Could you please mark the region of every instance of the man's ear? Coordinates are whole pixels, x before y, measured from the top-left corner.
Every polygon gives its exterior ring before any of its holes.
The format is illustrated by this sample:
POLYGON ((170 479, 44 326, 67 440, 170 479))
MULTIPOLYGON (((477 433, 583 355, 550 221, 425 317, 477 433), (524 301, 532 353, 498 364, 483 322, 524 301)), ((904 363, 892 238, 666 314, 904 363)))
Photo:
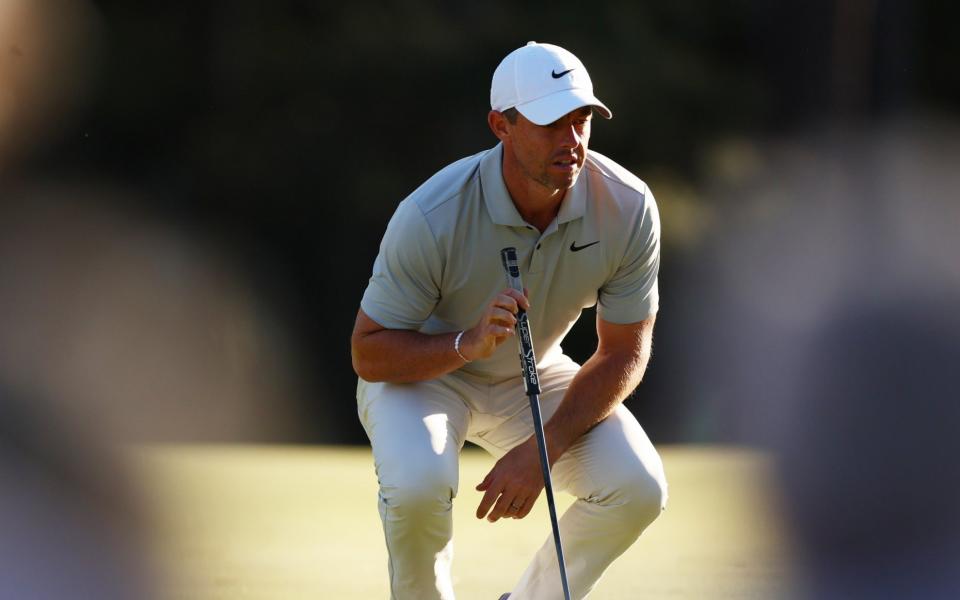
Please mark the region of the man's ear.
POLYGON ((504 115, 500 111, 491 110, 488 114, 488 124, 495 136, 502 142, 510 135, 509 130, 509 123, 504 115))

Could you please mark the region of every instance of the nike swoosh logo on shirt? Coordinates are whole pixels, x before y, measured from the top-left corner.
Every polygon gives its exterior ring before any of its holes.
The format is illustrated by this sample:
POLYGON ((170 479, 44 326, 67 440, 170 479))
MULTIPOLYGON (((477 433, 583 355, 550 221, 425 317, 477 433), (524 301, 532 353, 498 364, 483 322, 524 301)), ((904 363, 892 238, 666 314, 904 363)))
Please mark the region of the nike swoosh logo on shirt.
POLYGON ((557 73, 553 70, 552 69, 551 74, 554 79, 558 79, 575 69, 576 68, 572 68, 561 72, 562 73, 557 73))
POLYGON ((599 240, 580 246, 577 246, 575 241, 571 243, 570 250, 573 252, 577 252, 584 249, 599 243, 599 240))

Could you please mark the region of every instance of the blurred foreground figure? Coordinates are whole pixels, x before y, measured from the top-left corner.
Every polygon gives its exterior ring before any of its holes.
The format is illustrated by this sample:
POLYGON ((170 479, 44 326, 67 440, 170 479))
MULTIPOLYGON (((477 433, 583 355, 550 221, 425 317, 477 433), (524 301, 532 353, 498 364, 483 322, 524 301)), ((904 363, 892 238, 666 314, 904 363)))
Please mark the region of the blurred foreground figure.
POLYGON ((711 300, 727 318, 706 347, 705 370, 715 373, 703 383, 721 401, 716 414, 735 415, 728 423, 737 440, 763 443, 778 455, 782 500, 806 572, 800 596, 818 599, 960 598, 960 483, 955 464, 960 454, 960 406, 956 373, 960 358, 960 190, 960 130, 955 123, 907 122, 862 135, 847 132, 771 145, 758 154, 754 173, 719 185, 717 199, 730 217, 703 289, 723 291, 711 300))
POLYGON ((213 244, 202 242, 175 225, 121 207, 144 206, 136 191, 120 190, 101 179, 69 180, 61 174, 43 179, 29 169, 33 158, 42 159, 49 143, 69 131, 68 124, 85 100, 98 43, 98 21, 91 3, 80 0, 0 0, 0 600, 53 599, 113 600, 154 597, 149 527, 131 481, 124 444, 133 442, 289 439, 296 434, 295 416, 288 409, 292 390, 289 346, 235 264, 213 244))
MULTIPOLYGON (((15 212, 21 198, 11 188, 15 165, 55 137, 84 97, 96 23, 88 2, 68 0, 0 0, 0 600, 57 600, 62 599, 119 600, 155 597, 146 539, 146 526, 123 468, 107 445, 114 435, 98 427, 100 417, 67 385, 60 386, 56 402, 49 386, 41 385, 57 358, 42 351, 70 343, 59 337, 44 340, 44 323, 54 316, 41 310, 29 319, 25 308, 72 302, 76 297, 56 297, 56 280, 39 284, 46 274, 28 268, 21 272, 25 280, 13 275, 12 265, 32 262, 35 246, 17 244, 18 235, 35 234, 15 212), (59 409, 68 406, 85 415, 83 433, 63 419, 59 409), (33 283, 32 294, 23 291, 33 283)), ((57 260, 65 270, 71 268, 69 255, 58 255, 57 260)))

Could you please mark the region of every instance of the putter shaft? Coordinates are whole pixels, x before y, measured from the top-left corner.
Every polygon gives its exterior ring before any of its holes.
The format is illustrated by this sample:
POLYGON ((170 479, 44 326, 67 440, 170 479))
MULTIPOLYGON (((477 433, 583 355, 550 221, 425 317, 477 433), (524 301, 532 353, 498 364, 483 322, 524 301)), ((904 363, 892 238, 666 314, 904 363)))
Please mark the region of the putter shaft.
MULTIPOLYGON (((540 389, 529 321, 526 311, 519 309, 517 316, 516 332, 520 349, 520 359, 525 388, 529 401, 533 419, 533 425, 539 452, 539 456, 553 535, 557 555, 562 586, 565 600, 571 599, 554 497, 544 430, 539 401, 540 389)), ((523 288, 520 275, 515 247, 508 247, 501 250, 501 258, 506 273, 508 284, 511 288, 523 293, 523 288)))

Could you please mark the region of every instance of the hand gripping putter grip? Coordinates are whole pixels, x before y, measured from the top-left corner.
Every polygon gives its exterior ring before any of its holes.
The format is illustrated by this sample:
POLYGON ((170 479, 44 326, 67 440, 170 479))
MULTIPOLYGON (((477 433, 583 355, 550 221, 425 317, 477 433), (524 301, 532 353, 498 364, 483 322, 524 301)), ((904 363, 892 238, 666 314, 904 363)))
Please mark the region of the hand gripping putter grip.
MULTIPOLYGON (((530 326, 526 311, 521 308, 517 314, 516 332, 520 351, 520 359, 526 394, 528 397, 533 418, 533 425, 536 436, 550 518, 559 566, 564 597, 565 600, 570 600, 570 595, 552 485, 544 431, 539 401, 540 388, 530 326)), ((501 258, 509 287, 523 293, 516 251, 515 247, 508 247, 501 250, 501 258)))

